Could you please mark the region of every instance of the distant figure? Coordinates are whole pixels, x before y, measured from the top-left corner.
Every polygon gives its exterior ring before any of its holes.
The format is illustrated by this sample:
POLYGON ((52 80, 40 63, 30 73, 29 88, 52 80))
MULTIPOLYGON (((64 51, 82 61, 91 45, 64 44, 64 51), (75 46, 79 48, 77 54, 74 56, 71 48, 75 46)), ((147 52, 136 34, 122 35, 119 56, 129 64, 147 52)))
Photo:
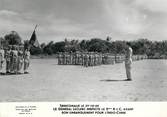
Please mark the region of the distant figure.
POLYGON ((9 69, 10 73, 13 73, 14 69, 13 71, 13 58, 14 54, 13 56, 14 46, 12 44, 11 49, 9 57, 10 55, 10 63, 9 67, 10 65, 9 69))
POLYGON ((23 54, 22 47, 19 47, 18 54, 18 58, 17 71, 18 74, 21 74, 21 70, 23 65, 23 54))
POLYGON ((27 74, 28 73, 28 69, 30 64, 30 53, 27 48, 24 53, 24 73, 27 74))
POLYGON ((127 43, 127 45, 125 53, 125 66, 126 70, 127 80, 130 81, 132 80, 131 71, 132 57, 133 52, 132 48, 131 48, 129 43, 127 43))
POLYGON ((59 53, 58 56, 58 65, 61 65, 61 53, 59 53))
POLYGON ((9 46, 5 54, 6 62, 6 73, 9 74, 10 73, 11 61, 11 54, 10 56, 11 50, 11 46, 9 46))
POLYGON ((88 53, 85 53, 84 58, 84 66, 87 67, 88 67, 88 60, 89 58, 88 53))
POLYGON ((5 53, 3 47, 1 45, 0 50, 0 72, 2 72, 4 61, 4 55, 5 53))
POLYGON ((13 62, 12 60, 13 68, 13 73, 16 74, 17 74, 17 70, 18 58, 18 53, 17 48, 19 47, 15 46, 14 45, 13 54, 13 62))

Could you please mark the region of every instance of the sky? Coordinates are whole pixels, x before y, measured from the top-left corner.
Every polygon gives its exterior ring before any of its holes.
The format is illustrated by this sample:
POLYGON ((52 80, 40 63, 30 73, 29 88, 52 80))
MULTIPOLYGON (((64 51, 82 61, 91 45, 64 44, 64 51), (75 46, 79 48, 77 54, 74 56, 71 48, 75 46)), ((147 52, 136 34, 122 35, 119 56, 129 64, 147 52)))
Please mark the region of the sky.
POLYGON ((106 39, 107 35, 108 36, 112 37, 112 40, 135 40, 141 38, 146 38, 150 40, 157 40, 155 41, 163 40, 167 40, 167 0, 0 0, 0 37, 2 37, 6 34, 13 30, 17 31, 24 41, 25 40, 30 39, 31 35, 36 24, 38 25, 36 32, 39 42, 46 42, 53 41, 55 42, 63 40, 66 38, 69 39, 76 39, 83 40, 81 39, 99 38, 106 39))

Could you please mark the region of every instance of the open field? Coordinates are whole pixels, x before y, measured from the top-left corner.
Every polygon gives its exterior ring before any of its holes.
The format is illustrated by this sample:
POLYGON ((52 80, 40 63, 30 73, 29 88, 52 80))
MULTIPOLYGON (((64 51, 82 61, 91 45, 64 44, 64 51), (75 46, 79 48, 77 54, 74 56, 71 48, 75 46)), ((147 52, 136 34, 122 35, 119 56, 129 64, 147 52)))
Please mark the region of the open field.
POLYGON ((27 101, 167 101, 167 60, 143 60, 134 62, 132 71, 133 73, 133 81, 124 81, 126 78, 124 63, 112 65, 106 65, 91 67, 86 68, 81 66, 75 66, 57 65, 57 59, 31 59, 31 65, 29 70, 30 74, 18 75, 0 76, 0 102, 27 101))

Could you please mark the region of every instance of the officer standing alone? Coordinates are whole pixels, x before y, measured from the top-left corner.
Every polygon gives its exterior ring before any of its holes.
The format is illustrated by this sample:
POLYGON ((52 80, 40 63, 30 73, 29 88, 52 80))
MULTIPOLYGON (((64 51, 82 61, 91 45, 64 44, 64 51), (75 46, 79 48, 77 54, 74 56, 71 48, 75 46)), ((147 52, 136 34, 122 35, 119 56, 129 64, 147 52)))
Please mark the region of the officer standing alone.
POLYGON ((125 64, 127 79, 127 81, 131 81, 132 79, 131 72, 132 58, 133 51, 132 48, 131 48, 129 43, 125 44, 127 45, 125 53, 125 64))

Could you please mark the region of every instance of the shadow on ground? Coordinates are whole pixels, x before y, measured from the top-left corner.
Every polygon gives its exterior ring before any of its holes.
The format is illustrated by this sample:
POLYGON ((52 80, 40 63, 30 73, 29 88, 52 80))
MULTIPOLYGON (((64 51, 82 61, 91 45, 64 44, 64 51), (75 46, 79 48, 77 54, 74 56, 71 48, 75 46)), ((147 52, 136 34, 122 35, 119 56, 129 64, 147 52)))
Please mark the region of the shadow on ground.
POLYGON ((99 81, 106 82, 117 82, 126 81, 130 81, 126 79, 122 80, 115 80, 107 79, 103 79, 105 80, 101 80, 99 81))

